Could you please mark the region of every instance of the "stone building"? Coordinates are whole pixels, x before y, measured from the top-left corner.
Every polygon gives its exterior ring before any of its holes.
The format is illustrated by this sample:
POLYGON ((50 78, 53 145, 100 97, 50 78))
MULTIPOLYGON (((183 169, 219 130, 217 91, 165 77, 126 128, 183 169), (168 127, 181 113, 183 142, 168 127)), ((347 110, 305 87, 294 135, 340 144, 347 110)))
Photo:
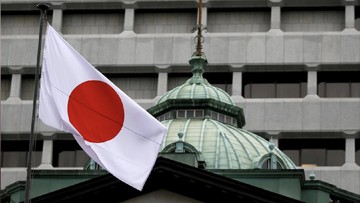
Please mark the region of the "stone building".
MULTIPOLYGON (((224 102, 242 108, 247 124, 242 128, 249 134, 256 134, 276 145, 299 168, 305 168, 306 178, 313 171, 315 178, 360 195, 360 6, 357 0, 300 1, 296 0, 217 1, 209 0, 203 2, 202 13, 203 24, 207 26, 203 50, 208 60, 204 75, 212 86, 222 89, 224 102)), ((197 23, 197 2, 193 0, 154 1, 150 0, 118 1, 65 1, 50 2, 51 8, 48 13, 48 20, 59 33, 91 63, 143 107, 147 109, 162 101, 181 94, 168 94, 169 90, 180 87, 191 75, 188 60, 194 51, 195 44, 192 29, 197 23)), ((31 119, 34 74, 38 36, 39 11, 35 8, 38 1, 18 1, 3 0, 1 9, 1 189, 19 181, 25 180, 25 168, 31 119)), ((69 134, 55 131, 39 122, 36 127, 37 139, 35 150, 35 170, 81 170, 89 159, 69 134)), ((229 112, 215 114, 210 109, 206 115, 224 123, 237 124, 229 112)), ((236 164, 219 155, 212 165, 213 169, 232 168, 236 164)), ((200 114, 205 117, 205 111, 183 109, 172 114, 184 116, 200 114)), ((232 150, 225 141, 212 151, 232 150)), ((174 137, 167 144, 177 141, 178 127, 170 134, 174 137)), ((158 114, 160 120, 169 120, 171 114, 158 114)))

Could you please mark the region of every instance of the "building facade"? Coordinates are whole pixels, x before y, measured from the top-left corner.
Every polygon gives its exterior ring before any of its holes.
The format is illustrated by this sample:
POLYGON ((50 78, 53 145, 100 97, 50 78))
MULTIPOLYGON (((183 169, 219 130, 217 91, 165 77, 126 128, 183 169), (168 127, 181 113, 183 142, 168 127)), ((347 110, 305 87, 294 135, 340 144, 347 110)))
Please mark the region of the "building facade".
MULTIPOLYGON (((227 92, 238 107, 243 109, 246 120, 245 130, 253 132, 274 143, 300 168, 304 168, 307 174, 314 172, 316 178, 360 195, 360 1, 352 0, 308 1, 292 0, 221 1, 209 0, 203 2, 202 13, 203 24, 207 26, 203 50, 208 60, 204 75, 211 84, 227 92)), ((40 1, 51 5, 47 18, 55 29, 90 62, 144 108, 149 109, 168 91, 185 82, 191 75, 188 61, 195 48, 193 28, 197 23, 197 1, 190 0, 153 1, 149 0, 121 1, 75 1, 65 0, 53 2, 40 1)), ((37 1, 13 1, 3 0, 1 9, 1 189, 26 177, 25 167, 31 119, 33 87, 38 37, 39 12, 36 8, 37 1)), ((36 127, 37 139, 34 155, 35 168, 61 170, 82 169, 88 158, 69 134, 58 132, 38 122, 36 127)))

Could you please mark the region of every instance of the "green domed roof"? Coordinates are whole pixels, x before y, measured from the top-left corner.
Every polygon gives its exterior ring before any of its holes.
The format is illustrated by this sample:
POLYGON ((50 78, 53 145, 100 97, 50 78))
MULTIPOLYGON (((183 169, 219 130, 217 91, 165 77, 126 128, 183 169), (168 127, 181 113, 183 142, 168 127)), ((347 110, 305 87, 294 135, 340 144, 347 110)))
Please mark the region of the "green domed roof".
POLYGON ((213 86, 209 84, 207 80, 203 78, 202 74, 203 72, 203 67, 206 62, 206 58, 203 56, 194 56, 190 61, 190 63, 193 67, 193 74, 192 78, 188 79, 184 84, 177 87, 171 90, 166 93, 158 100, 157 104, 173 99, 214 99, 212 100, 223 102, 227 104, 234 105, 235 104, 228 93, 221 89, 213 86))
POLYGON ((276 147, 271 150, 271 143, 259 136, 231 125, 225 124, 212 119, 172 119, 161 122, 168 128, 168 132, 163 142, 161 149, 179 140, 178 132, 182 131, 184 135, 182 140, 196 148, 197 151, 201 153, 203 158, 206 163, 206 169, 248 169, 261 168, 265 161, 269 160, 270 154, 273 153, 277 158, 277 163, 280 168, 287 169, 296 169, 296 167, 290 159, 276 147))
POLYGON ((155 105, 148 110, 153 116, 158 117, 176 109, 205 109, 218 112, 225 116, 233 117, 236 124, 240 128, 245 125, 245 118, 242 109, 236 106, 230 95, 223 90, 219 88, 212 86, 203 76, 204 69, 203 68, 207 61, 206 57, 203 55, 194 55, 189 62, 191 64, 193 76, 183 84, 169 91, 162 96, 155 105))
POLYGON ((161 153, 165 155, 184 153, 196 154, 197 159, 199 163, 198 167, 202 167, 208 169, 251 169, 267 167, 273 168, 292 169, 296 169, 294 163, 283 153, 271 143, 260 137, 250 132, 241 129, 245 124, 245 120, 243 112, 241 108, 237 107, 229 95, 224 91, 211 85, 202 75, 204 71, 203 66, 207 63, 206 58, 202 55, 194 55, 189 62, 192 66, 192 70, 193 76, 183 84, 169 91, 162 96, 155 106, 151 107, 148 111, 157 118, 169 129, 162 145, 161 153), (183 137, 179 139, 178 133, 183 131, 183 137))

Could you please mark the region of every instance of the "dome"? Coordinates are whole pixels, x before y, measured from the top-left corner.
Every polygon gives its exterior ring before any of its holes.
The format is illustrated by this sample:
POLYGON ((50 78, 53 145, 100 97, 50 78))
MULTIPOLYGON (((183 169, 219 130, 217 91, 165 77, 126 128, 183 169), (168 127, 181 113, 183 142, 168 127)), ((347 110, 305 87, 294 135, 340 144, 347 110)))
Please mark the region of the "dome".
POLYGON ((207 80, 202 77, 203 70, 202 68, 207 59, 203 56, 194 56, 190 61, 190 63, 193 67, 193 77, 187 80, 184 84, 177 87, 171 90, 166 93, 158 100, 157 104, 164 102, 168 100, 177 99, 211 99, 232 105, 236 105, 235 104, 228 93, 221 89, 213 86, 209 84, 207 80))
POLYGON ((168 128, 168 132, 162 144, 161 149, 162 150, 167 146, 179 140, 178 132, 183 132, 182 142, 192 145, 197 151, 201 153, 203 159, 206 163, 206 169, 249 169, 262 168, 265 162, 270 159, 271 154, 274 154, 276 157, 278 168, 287 169, 296 169, 295 164, 280 150, 276 147, 272 148, 272 144, 263 138, 245 130, 243 130, 232 125, 222 123, 212 119, 204 118, 206 119, 173 119, 162 121, 163 124, 168 128))
POLYGON ((192 70, 193 76, 183 84, 169 91, 162 96, 155 106, 151 107, 148 111, 168 128, 168 130, 161 147, 161 154, 165 156, 172 157, 176 160, 181 158, 176 155, 187 154, 194 154, 199 164, 197 167, 208 169, 245 169, 268 168, 296 169, 295 164, 280 150, 271 143, 259 136, 245 130, 241 129, 245 124, 245 120, 243 110, 234 103, 229 94, 222 90, 213 86, 202 76, 204 71, 203 66, 207 63, 206 58, 202 55, 195 55, 189 61, 192 66, 192 70))

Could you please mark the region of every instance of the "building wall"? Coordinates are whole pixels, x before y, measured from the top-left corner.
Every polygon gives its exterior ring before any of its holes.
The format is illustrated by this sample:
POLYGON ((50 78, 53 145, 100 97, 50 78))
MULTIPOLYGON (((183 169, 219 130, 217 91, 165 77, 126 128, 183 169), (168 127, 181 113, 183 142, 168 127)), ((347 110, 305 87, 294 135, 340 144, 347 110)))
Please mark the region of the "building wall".
MULTIPOLYGON (((343 3, 335 1, 313 1, 306 3, 302 1, 283 1, 279 3, 264 0, 256 1, 208 1, 204 5, 202 11, 204 23, 209 29, 205 34, 204 50, 209 62, 206 71, 209 82, 227 91, 240 107, 244 109, 247 124, 244 128, 271 140, 287 153, 299 166, 303 165, 308 173, 314 171, 318 178, 353 192, 360 194, 360 82, 357 76, 360 72, 360 11, 358 2, 350 0, 343 3), (312 145, 301 144, 302 148, 290 143, 296 139, 301 143, 312 141, 312 145), (301 159, 311 156, 313 151, 317 153, 318 159, 301 159), (338 141, 342 144, 338 147, 333 147, 331 143, 338 141), (322 140, 330 145, 323 144, 322 140)), ((64 38, 90 62, 145 108, 151 107, 162 94, 189 78, 190 67, 188 61, 195 49, 194 35, 190 29, 196 25, 196 3, 183 0, 158 1, 144 0, 134 1, 133 4, 123 1, 105 4, 101 1, 81 2, 66 0, 62 3, 55 4, 48 17, 54 28, 63 34, 64 38)), ((36 66, 38 10, 32 6, 39 2, 18 3, 8 0, 4 0, 2 4, 1 33, 1 126, 2 140, 16 141, 27 140, 30 131, 34 66, 36 66)), ((69 140, 74 142, 70 135, 57 132, 39 122, 36 127, 42 145, 41 158, 39 168, 65 167, 81 169, 78 164, 86 159, 81 154, 69 163, 59 162, 68 154, 77 155, 78 148, 59 149, 57 143, 69 140)), ((7 167, 4 163, 1 173, 2 189, 16 180, 25 180, 25 167, 21 164, 16 167, 7 167)), ((8 150, 2 146, 3 156, 20 154, 27 149, 8 150)))

